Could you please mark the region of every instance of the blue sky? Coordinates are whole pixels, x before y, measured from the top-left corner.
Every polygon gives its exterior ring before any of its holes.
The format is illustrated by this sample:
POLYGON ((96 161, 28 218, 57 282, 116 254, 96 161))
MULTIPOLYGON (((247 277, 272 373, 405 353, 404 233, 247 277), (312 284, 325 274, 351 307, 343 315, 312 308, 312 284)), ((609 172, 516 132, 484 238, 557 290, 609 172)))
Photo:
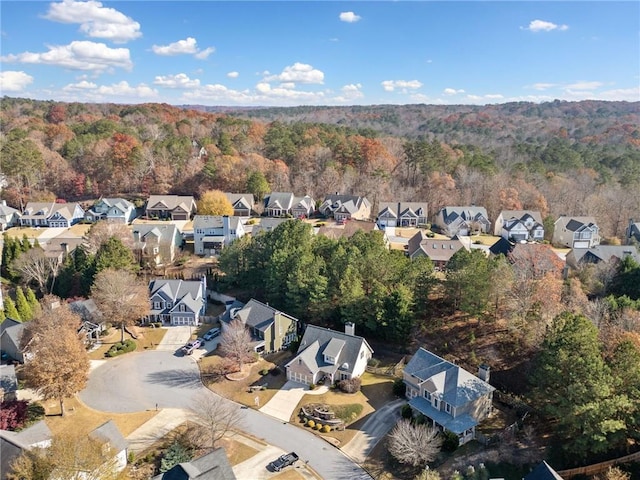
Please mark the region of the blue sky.
POLYGON ((1 95, 67 101, 225 105, 255 106, 405 104, 484 104, 517 101, 583 100, 588 99, 640 101, 640 1, 564 2, 547 1, 465 2, 378 1, 372 2, 233 1, 143 1, 109 2, 66 0, 59 2, 1 1, 0 6, 1 29, 0 66, 1 95))

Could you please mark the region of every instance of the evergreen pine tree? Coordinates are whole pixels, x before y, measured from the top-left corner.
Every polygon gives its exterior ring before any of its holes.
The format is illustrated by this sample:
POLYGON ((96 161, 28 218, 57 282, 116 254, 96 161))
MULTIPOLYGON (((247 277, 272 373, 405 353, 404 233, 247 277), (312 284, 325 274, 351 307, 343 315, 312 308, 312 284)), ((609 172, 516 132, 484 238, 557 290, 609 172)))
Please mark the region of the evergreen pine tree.
POLYGON ((23 234, 22 240, 20 244, 20 249, 22 252, 26 252, 32 248, 31 244, 26 234, 23 234))
POLYGON ((41 307, 39 302, 33 290, 27 286, 25 295, 30 307, 31 307, 32 319, 39 317, 41 313, 41 307))
POLYGON ((13 319, 13 320, 22 321, 21 317, 20 317, 15 304, 13 300, 9 297, 7 297, 4 301, 5 305, 4 312, 6 317, 13 319))
POLYGON ((30 306, 21 287, 17 287, 16 292, 16 308, 20 317, 24 321, 32 320, 33 316, 32 311, 30 306))
POLYGON ((33 248, 42 248, 37 238, 34 239, 33 248))
POLYGON ((4 311, 5 310, 0 309, 0 323, 4 321, 6 318, 4 311))
POLYGON ((14 258, 12 255, 14 248, 14 244, 15 242, 13 238, 5 233, 3 236, 3 240, 1 272, 2 277, 9 279, 11 279, 11 275, 9 267, 10 264, 14 258))

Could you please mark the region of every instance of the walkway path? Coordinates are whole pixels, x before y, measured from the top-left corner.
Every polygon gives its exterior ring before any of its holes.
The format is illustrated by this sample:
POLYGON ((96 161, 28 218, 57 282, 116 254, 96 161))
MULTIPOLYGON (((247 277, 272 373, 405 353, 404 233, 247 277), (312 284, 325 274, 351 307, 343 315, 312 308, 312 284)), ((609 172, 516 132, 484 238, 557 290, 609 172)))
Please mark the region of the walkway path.
POLYGON ((400 418, 400 411, 399 407, 407 401, 402 399, 398 399, 386 405, 372 414, 361 428, 357 432, 350 442, 341 449, 344 453, 356 462, 362 464, 378 442, 384 437, 400 418))
POLYGON ((168 433, 186 421, 188 417, 188 412, 180 408, 164 408, 156 415, 130 434, 127 438, 129 444, 128 448, 136 454, 151 446, 154 443, 162 438, 168 433))
POLYGON ((258 410, 266 414, 281 420, 285 422, 289 422, 292 415, 299 402, 305 394, 319 395, 328 391, 328 386, 320 386, 313 390, 309 390, 308 386, 294 381, 287 381, 271 399, 268 403, 258 410))

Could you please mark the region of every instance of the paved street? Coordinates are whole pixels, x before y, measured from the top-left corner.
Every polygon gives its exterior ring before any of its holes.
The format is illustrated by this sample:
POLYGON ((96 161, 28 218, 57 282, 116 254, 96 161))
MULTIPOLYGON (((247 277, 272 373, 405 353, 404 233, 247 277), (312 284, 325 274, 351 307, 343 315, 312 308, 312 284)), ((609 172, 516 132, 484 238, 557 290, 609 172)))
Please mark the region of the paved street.
MULTIPOLYGON (((188 408, 193 398, 201 392, 208 392, 213 400, 221 398, 201 385, 197 364, 192 357, 166 350, 130 353, 107 361, 95 367, 91 372, 87 388, 79 394, 83 402, 95 410, 123 413, 155 409, 157 403, 159 408, 180 409, 188 408)), ((325 480, 358 479, 370 479, 369 475, 337 449, 308 431, 251 409, 242 409, 242 430, 284 451, 294 451, 325 480)), ((180 416, 171 414, 175 410, 168 410, 161 416, 157 416, 137 434, 138 442, 146 438, 152 440, 171 424, 180 420, 180 416)))

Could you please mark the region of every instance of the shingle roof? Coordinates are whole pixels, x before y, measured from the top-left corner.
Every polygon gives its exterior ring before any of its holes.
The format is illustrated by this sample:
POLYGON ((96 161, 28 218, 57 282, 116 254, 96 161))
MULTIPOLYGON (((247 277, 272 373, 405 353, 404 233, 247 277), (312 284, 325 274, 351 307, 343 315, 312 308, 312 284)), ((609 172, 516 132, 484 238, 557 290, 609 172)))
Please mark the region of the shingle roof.
POLYGON ((276 314, 284 315, 292 319, 297 322, 298 320, 272 307, 254 299, 251 299, 242 309, 237 312, 238 317, 242 320, 244 324, 257 330, 264 331, 274 322, 276 314))
POLYGON ((488 220, 487 210, 483 207, 475 206, 446 206, 441 209, 443 221, 447 224, 449 224, 459 218, 466 220, 478 220, 482 218, 488 220))
POLYGON ((171 280, 161 279, 154 279, 149 284, 149 294, 150 298, 157 294, 163 294, 164 297, 172 301, 173 304, 172 311, 177 309, 180 302, 186 305, 194 312, 198 312, 202 307, 204 299, 203 297, 202 284, 200 281, 171 280))
POLYGON ((598 245, 590 248, 576 248, 571 250, 567 256, 567 260, 570 259, 576 263, 585 262, 589 262, 596 263, 600 261, 604 261, 607 262, 613 259, 621 260, 630 255, 636 262, 640 262, 640 253, 635 245, 598 245))
POLYGON ((525 210, 503 210, 501 213, 503 220, 507 220, 513 218, 523 220, 528 216, 531 216, 535 222, 542 224, 542 219, 541 215, 539 211, 525 210))
POLYGON ((379 206, 379 210, 378 217, 385 211, 391 212, 394 216, 398 217, 405 213, 409 213, 409 211, 417 215, 421 211, 421 216, 426 216, 428 211, 428 204, 425 202, 380 202, 379 206))
POLYGON ((249 193, 225 193, 225 195, 234 208, 241 205, 244 207, 251 209, 254 204, 254 195, 249 193))
POLYGON ((147 235, 152 234, 160 238, 160 242, 177 242, 179 235, 177 227, 175 224, 166 222, 156 224, 152 223, 136 224, 132 227, 132 232, 138 232, 141 239, 145 238, 147 235))
POLYGON ((524 477, 524 480, 563 480, 561 476, 548 464, 544 461, 537 465, 537 467, 524 477))
POLYGON ((10 318, 6 318, 0 325, 0 336, 3 335, 7 336, 14 345, 19 349, 21 340, 25 329, 25 324, 18 321, 10 318))
POLYGON ((556 228, 564 226, 567 230, 571 231, 575 231, 584 226, 596 226, 595 218, 590 216, 560 216, 555 222, 560 224, 556 228))
MULTIPOLYGON (((195 215, 193 222, 193 226, 194 230, 198 228, 204 229, 209 228, 223 228, 224 224, 224 216, 217 215, 213 216, 209 215, 195 215)), ((237 229, 240 222, 240 217, 236 216, 227 216, 229 221, 229 228, 233 229, 237 229)))
POLYGON ((291 218, 261 218, 259 224, 253 226, 252 231, 252 235, 254 236, 262 232, 271 231, 281 224, 288 221, 295 221, 291 218))
POLYGON ((320 371, 326 371, 332 373, 339 369, 352 373, 363 343, 372 354, 374 352, 364 338, 313 325, 308 325, 303 336, 296 356, 289 364, 301 359, 313 373, 320 371), (324 361, 324 354, 336 358, 335 364, 330 364, 324 361), (337 351, 340 355, 334 355, 337 351))
POLYGON ((236 477, 230 464, 223 448, 217 448, 211 452, 192 461, 179 464, 167 471, 152 478, 152 480, 236 480, 236 477))
POLYGON ((146 209, 154 208, 159 203, 165 205, 167 210, 173 210, 179 206, 188 212, 194 209, 195 201, 193 196, 167 195, 150 195, 147 201, 146 209))
POLYGON ((416 384, 430 382, 425 387, 428 391, 441 393, 444 401, 455 407, 464 405, 494 390, 491 385, 460 367, 428 351, 421 347, 414 355, 404 369, 405 373, 416 378, 416 384))
POLYGON ((108 443, 113 450, 114 454, 126 449, 128 445, 126 440, 121 433, 113 420, 109 420, 98 427, 88 434, 90 437, 103 443, 108 443))
POLYGON ((268 197, 265 198, 265 208, 278 208, 286 210, 290 209, 293 203, 294 199, 294 194, 290 192, 271 192, 268 197))

